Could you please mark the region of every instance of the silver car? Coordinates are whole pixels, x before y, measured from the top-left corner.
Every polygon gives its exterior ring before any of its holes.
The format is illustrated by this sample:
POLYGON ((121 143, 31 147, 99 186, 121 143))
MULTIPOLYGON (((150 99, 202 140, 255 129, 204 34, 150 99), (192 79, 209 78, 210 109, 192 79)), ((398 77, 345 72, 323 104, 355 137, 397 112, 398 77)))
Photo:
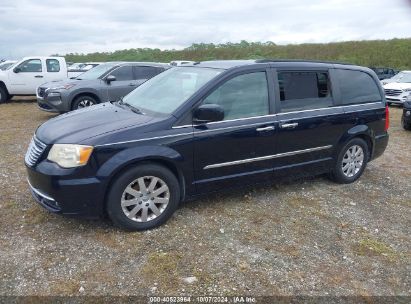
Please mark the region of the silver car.
POLYGON ((109 62, 100 65, 80 75, 75 78, 62 81, 51 82, 40 85, 37 90, 37 102, 40 108, 45 111, 62 113, 104 102, 111 101, 116 101, 130 92, 147 80, 170 68, 168 64, 140 62, 109 62))

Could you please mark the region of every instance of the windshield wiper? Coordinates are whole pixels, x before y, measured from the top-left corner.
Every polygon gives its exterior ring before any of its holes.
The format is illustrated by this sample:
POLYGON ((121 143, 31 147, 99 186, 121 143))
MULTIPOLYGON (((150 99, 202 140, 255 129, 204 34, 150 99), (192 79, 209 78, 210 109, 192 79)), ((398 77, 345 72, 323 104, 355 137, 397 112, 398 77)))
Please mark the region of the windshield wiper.
POLYGON ((132 105, 128 103, 125 103, 123 100, 123 98, 120 98, 117 104, 121 106, 125 106, 129 108, 129 109, 135 113, 143 115, 144 115, 146 114, 139 109, 140 108, 135 107, 132 105))

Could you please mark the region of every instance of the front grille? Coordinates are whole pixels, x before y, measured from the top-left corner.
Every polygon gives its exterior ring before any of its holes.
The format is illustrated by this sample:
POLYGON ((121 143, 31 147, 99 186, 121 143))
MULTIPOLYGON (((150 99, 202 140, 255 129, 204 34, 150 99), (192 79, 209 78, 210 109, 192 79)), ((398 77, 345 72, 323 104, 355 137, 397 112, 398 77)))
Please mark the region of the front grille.
POLYGON ((34 166, 44 151, 47 146, 47 145, 38 140, 35 135, 34 135, 30 143, 27 151, 25 156, 25 160, 26 164, 30 166, 34 166))
POLYGON ((388 89, 383 90, 385 91, 385 95, 388 96, 398 96, 402 94, 403 92, 402 90, 388 89))
POLYGON ((39 87, 38 90, 38 96, 40 97, 44 97, 45 95, 46 88, 43 88, 39 87))

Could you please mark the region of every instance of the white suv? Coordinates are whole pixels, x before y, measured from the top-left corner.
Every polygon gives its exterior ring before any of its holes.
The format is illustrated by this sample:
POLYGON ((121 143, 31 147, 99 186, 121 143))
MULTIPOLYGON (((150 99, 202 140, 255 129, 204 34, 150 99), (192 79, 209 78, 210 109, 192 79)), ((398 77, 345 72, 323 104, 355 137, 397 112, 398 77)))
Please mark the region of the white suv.
POLYGON ((411 93, 411 71, 402 71, 393 77, 389 79, 382 81, 383 87, 385 92, 386 98, 388 104, 394 103, 395 104, 403 104, 409 97, 411 93))

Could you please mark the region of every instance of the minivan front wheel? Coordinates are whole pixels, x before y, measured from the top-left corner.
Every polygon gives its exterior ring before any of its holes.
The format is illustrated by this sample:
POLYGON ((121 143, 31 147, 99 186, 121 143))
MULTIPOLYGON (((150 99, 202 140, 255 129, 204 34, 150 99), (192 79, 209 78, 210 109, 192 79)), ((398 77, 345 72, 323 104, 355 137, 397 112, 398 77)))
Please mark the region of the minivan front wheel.
POLYGON ((168 220, 177 208, 180 200, 180 189, 178 181, 174 174, 164 167, 154 164, 143 164, 130 169, 117 178, 110 189, 107 202, 107 211, 110 218, 116 225, 127 230, 136 231, 150 229, 159 226, 168 220))
POLYGON ((337 160, 333 169, 331 173, 331 178, 335 181, 339 183, 351 183, 357 180, 362 174, 365 169, 368 159, 369 152, 367 143, 363 139, 359 138, 354 138, 347 143, 339 152, 337 160))

